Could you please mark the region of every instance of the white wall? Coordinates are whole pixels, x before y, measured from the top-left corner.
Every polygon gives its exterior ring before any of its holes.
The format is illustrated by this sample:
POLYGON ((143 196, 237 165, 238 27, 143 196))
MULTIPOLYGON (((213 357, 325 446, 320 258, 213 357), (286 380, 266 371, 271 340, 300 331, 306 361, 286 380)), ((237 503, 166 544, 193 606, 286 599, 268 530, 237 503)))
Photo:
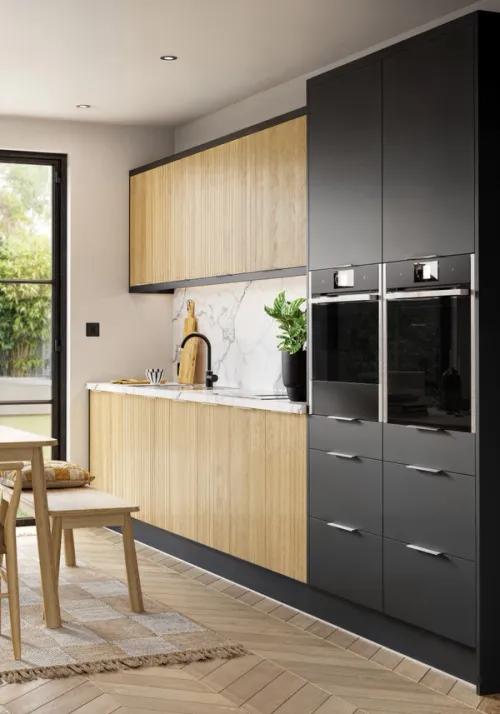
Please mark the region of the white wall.
POLYGON ((139 128, 71 122, 19 119, 0 117, 0 148, 68 154, 69 178, 69 301, 68 337, 69 357, 68 394, 69 417, 68 430, 69 458, 84 465, 88 463, 88 396, 85 390, 85 382, 141 375, 147 366, 169 366, 172 350, 171 321, 172 297, 167 295, 133 295, 128 292, 128 170, 169 154, 173 148, 173 134, 171 130, 155 128, 139 128), (101 338, 85 338, 85 325, 87 321, 101 322, 101 338))
POLYGON ((242 101, 178 127, 175 130, 175 151, 178 152, 264 121, 306 105, 306 83, 309 78, 366 55, 448 21, 478 9, 500 11, 500 0, 480 0, 463 9, 433 22, 347 57, 342 60, 320 68, 312 72, 252 96, 242 101))

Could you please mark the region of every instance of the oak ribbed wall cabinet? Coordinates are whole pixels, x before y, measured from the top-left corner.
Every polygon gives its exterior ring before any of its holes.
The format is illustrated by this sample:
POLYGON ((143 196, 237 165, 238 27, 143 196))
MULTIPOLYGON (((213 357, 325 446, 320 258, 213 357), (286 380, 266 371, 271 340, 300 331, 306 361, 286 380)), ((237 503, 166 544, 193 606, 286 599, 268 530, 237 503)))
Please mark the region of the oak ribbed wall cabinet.
POLYGON ((293 578, 305 582, 307 574, 306 559, 306 416, 224 406, 182 402, 167 399, 91 391, 90 448, 91 471, 96 475, 95 487, 136 502, 141 509, 137 516, 142 521, 293 578))
POLYGON ((163 165, 130 175, 130 286, 137 286, 306 266, 306 116, 300 116, 267 128, 169 162, 163 165))

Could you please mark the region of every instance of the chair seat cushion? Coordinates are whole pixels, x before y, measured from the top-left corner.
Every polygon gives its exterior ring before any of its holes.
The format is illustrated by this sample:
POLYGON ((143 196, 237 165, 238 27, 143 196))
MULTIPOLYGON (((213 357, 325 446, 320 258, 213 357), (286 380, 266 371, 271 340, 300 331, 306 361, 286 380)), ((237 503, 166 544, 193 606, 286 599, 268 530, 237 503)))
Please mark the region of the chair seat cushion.
MULTIPOLYGON (((88 471, 77 465, 64 461, 57 461, 53 460, 45 462, 45 479, 47 488, 67 488, 85 486, 91 483, 95 479, 88 471)), ((32 471, 31 462, 24 462, 24 466, 21 472, 23 489, 32 489, 32 471)), ((0 480, 0 484, 13 489, 16 477, 16 471, 11 470, 2 472, 0 480)))

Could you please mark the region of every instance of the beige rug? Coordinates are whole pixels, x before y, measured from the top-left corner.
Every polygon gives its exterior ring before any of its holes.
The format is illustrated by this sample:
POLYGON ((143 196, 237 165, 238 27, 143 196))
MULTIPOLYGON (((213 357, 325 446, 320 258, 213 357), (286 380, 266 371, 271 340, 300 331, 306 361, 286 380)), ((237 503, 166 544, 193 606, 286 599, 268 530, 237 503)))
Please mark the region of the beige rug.
POLYGON ((23 544, 19 554, 22 649, 23 660, 16 662, 13 658, 10 637, 10 626, 7 600, 2 601, 2 634, 0 638, 0 681, 7 683, 22 682, 40 678, 48 679, 147 666, 161 666, 215 658, 230 658, 246 653, 242 645, 230 642, 219 635, 148 597, 144 597, 145 613, 137 615, 130 612, 126 584, 80 562, 76 568, 61 566, 60 591, 63 626, 60 630, 48 630, 42 622, 41 589, 35 537, 22 537, 23 544))

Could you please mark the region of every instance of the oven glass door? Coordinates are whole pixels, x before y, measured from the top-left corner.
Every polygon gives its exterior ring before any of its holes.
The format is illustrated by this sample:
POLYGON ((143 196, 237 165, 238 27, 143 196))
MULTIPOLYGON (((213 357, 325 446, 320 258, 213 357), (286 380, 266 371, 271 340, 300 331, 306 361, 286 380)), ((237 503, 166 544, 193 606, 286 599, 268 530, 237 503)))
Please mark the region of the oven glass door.
POLYGON ((387 300, 387 410, 389 423, 446 429, 471 432, 471 300, 469 296, 387 300))
POLYGON ((380 305, 378 300, 364 300, 356 301, 352 299, 348 301, 312 305, 312 412, 318 414, 333 415, 377 421, 379 417, 379 315, 380 305))

